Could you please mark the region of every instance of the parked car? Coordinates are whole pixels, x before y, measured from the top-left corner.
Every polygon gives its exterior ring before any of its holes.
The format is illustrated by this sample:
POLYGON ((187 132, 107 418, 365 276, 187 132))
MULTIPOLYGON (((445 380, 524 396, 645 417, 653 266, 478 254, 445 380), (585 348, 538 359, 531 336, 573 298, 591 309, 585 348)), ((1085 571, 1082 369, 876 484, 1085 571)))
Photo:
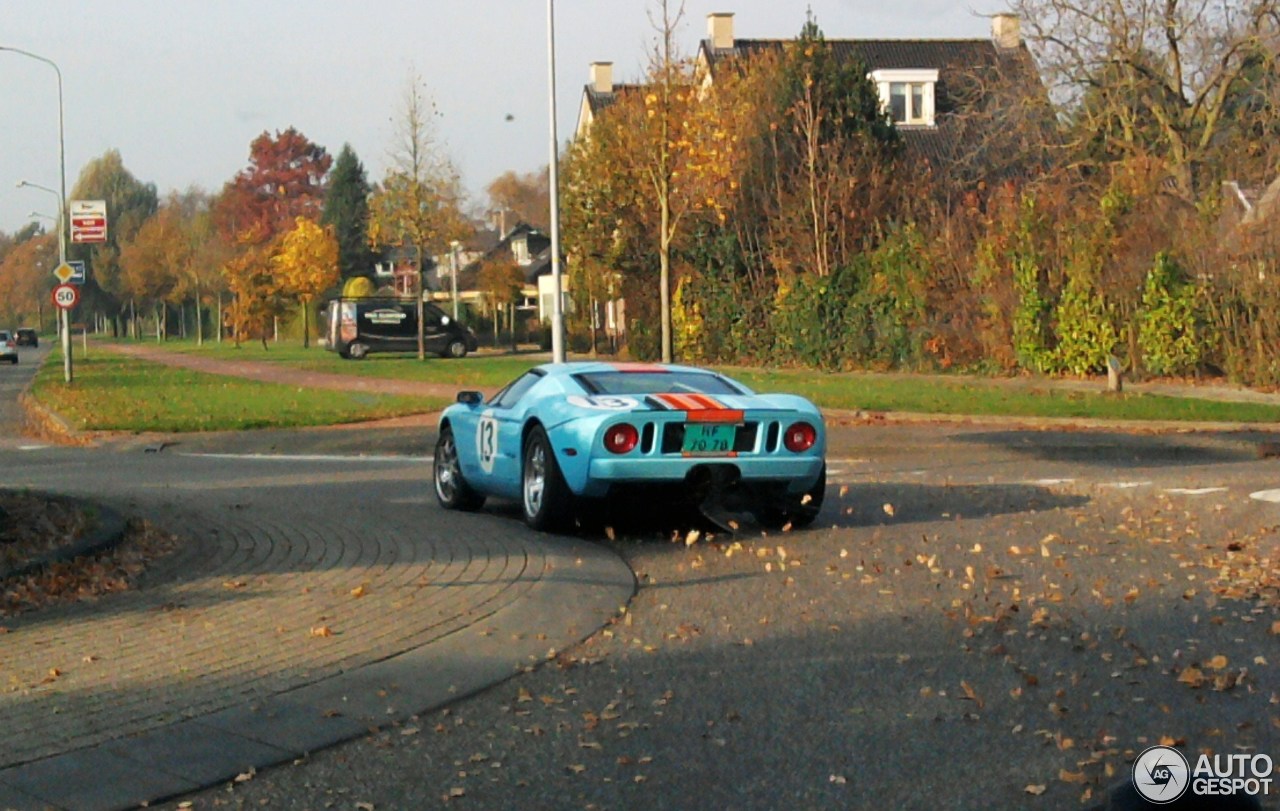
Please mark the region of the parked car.
POLYGON ((19 360, 16 340, 12 333, 4 330, 0 330, 0 360, 7 360, 12 364, 17 364, 19 360))
MULTIPOLYGON (((417 306, 413 300, 378 298, 338 298, 328 304, 325 346, 345 358, 360 359, 373 352, 416 352, 418 347, 417 306)), ((424 344, 427 352, 449 358, 461 358, 478 347, 477 338, 469 328, 453 319, 433 304, 424 303, 424 344)))
POLYGON ((26 345, 27 346, 38 347, 39 343, 39 339, 37 331, 31 328, 18 328, 16 331, 16 343, 20 346, 26 345))
POLYGON ((447 509, 476 510, 491 496, 520 500, 527 524, 540 530, 566 526, 580 500, 604 499, 637 488, 662 487, 673 489, 710 515, 719 506, 752 512, 762 524, 772 527, 809 525, 818 515, 825 493, 825 425, 819 409, 805 398, 787 394, 756 394, 742 384, 716 372, 688 366, 579 362, 542 365, 525 372, 486 402, 479 391, 463 391, 441 417, 434 459, 434 488, 439 503, 447 509))

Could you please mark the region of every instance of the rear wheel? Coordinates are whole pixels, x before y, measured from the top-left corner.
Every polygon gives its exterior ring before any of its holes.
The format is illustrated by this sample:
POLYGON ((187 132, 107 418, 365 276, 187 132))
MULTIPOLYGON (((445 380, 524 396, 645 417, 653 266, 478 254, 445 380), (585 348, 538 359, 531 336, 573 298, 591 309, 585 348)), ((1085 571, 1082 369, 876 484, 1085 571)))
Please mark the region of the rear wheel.
POLYGON ((468 351, 467 346, 465 341, 458 339, 453 339, 447 346, 444 352, 442 353, 444 357, 457 359, 465 357, 468 351))
POLYGON ((349 345, 347 349, 347 357, 358 360, 363 359, 368 353, 368 345, 357 342, 349 345))
POLYGON ((433 475, 435 493, 439 502, 444 508, 471 511, 478 509, 484 504, 485 497, 471 488, 462 475, 456 444, 451 428, 446 426, 441 429, 435 449, 433 475))
POLYGON ((572 495, 561 473, 548 437, 540 426, 534 426, 525 444, 522 469, 522 504, 526 523, 535 530, 544 531, 553 530, 566 525, 572 513, 572 495))
POLYGON ((821 510, 825 495, 826 483, 826 469, 824 464, 816 481, 806 492, 799 495, 786 495, 781 503, 762 508, 757 513, 758 520, 765 526, 772 529, 780 529, 789 525, 792 528, 803 528, 813 524, 821 510))

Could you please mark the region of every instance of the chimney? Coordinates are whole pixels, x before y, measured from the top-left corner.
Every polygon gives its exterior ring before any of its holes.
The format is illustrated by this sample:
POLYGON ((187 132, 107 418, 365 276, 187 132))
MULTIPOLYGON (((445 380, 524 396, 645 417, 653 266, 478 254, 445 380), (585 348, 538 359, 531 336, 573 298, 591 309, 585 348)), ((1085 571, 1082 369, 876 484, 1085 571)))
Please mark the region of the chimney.
POLYGON ((733 13, 721 12, 715 12, 707 14, 708 30, 708 37, 712 49, 716 50, 733 49, 735 42, 733 28, 733 13))
POLYGON ((593 62, 590 66, 590 85, 595 92, 605 94, 613 92, 612 62, 593 62))
POLYGON ((992 37, 997 47, 1004 49, 1016 49, 1022 45, 1022 41, 1019 17, 1010 13, 1001 13, 992 16, 992 37))

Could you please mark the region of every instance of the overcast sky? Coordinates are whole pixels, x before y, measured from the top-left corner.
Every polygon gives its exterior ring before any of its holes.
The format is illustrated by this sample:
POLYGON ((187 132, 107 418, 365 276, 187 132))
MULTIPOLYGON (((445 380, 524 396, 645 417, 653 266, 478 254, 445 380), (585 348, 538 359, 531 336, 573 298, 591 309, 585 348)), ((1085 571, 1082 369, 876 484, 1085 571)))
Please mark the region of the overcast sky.
MULTIPOLYGON (((257 135, 293 127, 334 154, 349 142, 375 182, 385 171, 395 115, 411 71, 420 73, 439 109, 438 133, 476 200, 490 181, 508 169, 528 173, 548 163, 547 0, 98 0, 4 0, 0 5, 0 46, 31 51, 56 62, 63 73, 68 196, 83 165, 111 148, 118 149, 131 173, 165 193, 195 185, 214 192, 247 164, 249 143, 257 135)), ((809 6, 828 38, 965 38, 989 36, 989 15, 1005 8, 1000 0, 687 0, 679 44, 690 55, 705 35, 708 12, 733 12, 736 35, 751 38, 793 37, 799 31, 809 6)), ((56 213, 55 196, 15 185, 20 179, 57 189, 59 182, 57 83, 52 68, 18 54, 0 52, 0 231, 12 233, 29 222, 30 212, 56 213)), ((639 78, 652 45, 654 0, 555 0, 559 140, 571 137, 590 61, 613 61, 615 82, 639 78)))

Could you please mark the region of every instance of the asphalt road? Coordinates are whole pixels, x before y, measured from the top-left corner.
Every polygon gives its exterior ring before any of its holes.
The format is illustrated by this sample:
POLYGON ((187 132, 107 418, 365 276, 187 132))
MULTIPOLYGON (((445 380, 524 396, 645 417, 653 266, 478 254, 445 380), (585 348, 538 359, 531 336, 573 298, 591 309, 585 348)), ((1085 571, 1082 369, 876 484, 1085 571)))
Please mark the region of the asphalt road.
POLYGON ((0 447, 7 447, 24 442, 21 436, 22 428, 22 413, 17 402, 18 395, 31 381, 45 356, 51 350, 48 341, 44 341, 36 348, 25 346, 18 347, 19 364, 0 364, 0 447))
MULTIPOLYGON (((153 807, 313 809, 524 808, 1080 808, 1128 773, 1130 759, 1149 744, 1174 741, 1190 752, 1262 752, 1280 761, 1280 647, 1276 636, 1280 472, 1270 452, 1280 437, 1257 431, 1158 434, 922 423, 841 425, 832 429, 829 499, 815 528, 805 532, 671 537, 651 526, 617 526, 613 538, 585 537, 622 555, 641 584, 626 613, 579 645, 490 689, 302 759, 153 807)), ((425 539, 498 533, 519 543, 537 540, 501 505, 461 519, 442 513, 425 492, 426 465, 399 466, 395 456, 424 456, 433 439, 429 427, 191 436, 150 454, 151 437, 92 450, 9 450, 0 463, 17 480, 83 491, 80 470, 109 469, 123 494, 135 469, 162 471, 165 484, 137 488, 124 501, 136 509, 181 511, 197 493, 221 493, 228 511, 242 498, 272 498, 285 482, 317 505, 345 488, 405 487, 398 508, 382 504, 361 517, 370 526, 412 523, 425 539)))

